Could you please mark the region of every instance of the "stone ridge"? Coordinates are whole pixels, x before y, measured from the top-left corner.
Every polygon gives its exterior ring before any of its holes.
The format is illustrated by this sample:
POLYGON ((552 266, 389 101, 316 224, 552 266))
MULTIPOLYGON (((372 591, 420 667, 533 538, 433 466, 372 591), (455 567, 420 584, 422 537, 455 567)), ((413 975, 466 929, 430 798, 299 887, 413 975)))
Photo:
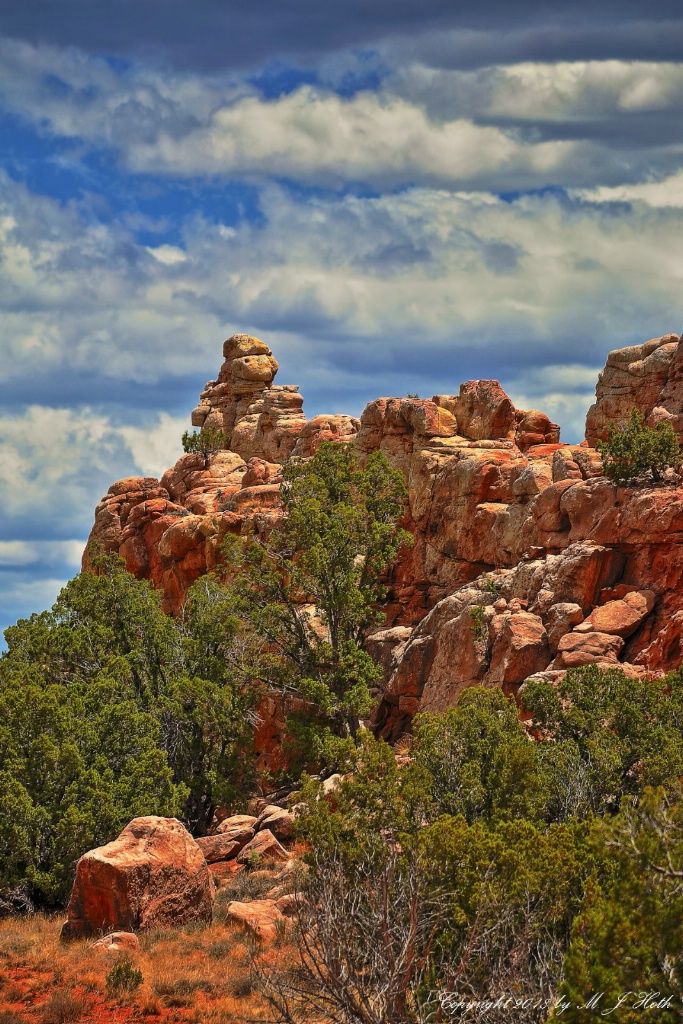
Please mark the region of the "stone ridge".
MULTIPOLYGON (((638 407, 651 423, 667 416, 679 432, 683 414, 683 344, 675 334, 609 354, 587 422, 587 440, 576 446, 559 443, 559 428, 543 412, 517 410, 497 380, 462 383, 457 395, 436 394, 432 399, 379 398, 368 404, 361 417, 318 416, 306 421, 297 387, 273 385, 278 365, 266 343, 245 334, 227 339, 219 378, 208 383, 192 416, 194 426, 219 425, 230 437, 230 450, 217 453, 205 468, 202 456, 186 454, 158 480, 136 477, 114 483, 100 503, 82 566, 87 569, 96 550, 118 551, 136 576, 151 579, 163 593, 166 610, 177 613, 192 582, 217 564, 224 535, 254 531, 264 537, 282 513, 279 497, 282 462, 289 456, 310 457, 324 440, 353 441, 362 459, 379 449, 405 476, 408 492, 404 524, 414 535, 413 548, 402 551, 389 579, 385 627, 371 637, 372 652, 385 671, 373 723, 388 739, 398 737, 419 707, 438 711, 454 703, 464 687, 483 682, 515 693, 531 674, 546 673, 552 680, 574 664, 620 665, 634 676, 670 670, 683 661, 683 490, 671 482, 660 487, 618 488, 603 476, 601 458, 589 442, 605 436, 610 423, 638 407)), ((266 714, 262 730, 269 746, 277 741, 277 730, 266 714)))

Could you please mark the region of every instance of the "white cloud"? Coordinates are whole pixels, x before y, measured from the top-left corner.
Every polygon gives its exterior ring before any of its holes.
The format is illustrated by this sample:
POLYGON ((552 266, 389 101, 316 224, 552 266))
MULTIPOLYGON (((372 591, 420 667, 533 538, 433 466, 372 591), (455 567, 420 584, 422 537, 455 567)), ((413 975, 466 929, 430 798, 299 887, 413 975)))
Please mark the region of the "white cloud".
POLYGON ((187 257, 186 253, 178 247, 165 244, 157 247, 147 247, 147 251, 159 262, 168 266, 172 266, 186 261, 187 257))
POLYGON ((149 142, 137 142, 128 149, 127 160, 132 169, 179 175, 217 174, 230 175, 272 174, 301 180, 339 182, 347 180, 378 181, 388 184, 410 181, 455 182, 471 180, 484 173, 552 175, 570 159, 577 145, 572 142, 523 143, 499 128, 477 125, 461 116, 441 124, 431 122, 422 109, 399 98, 365 92, 348 99, 307 86, 269 103, 252 95, 215 111, 207 124, 180 137, 162 133, 149 142))
MULTIPOLYGON (((171 176, 288 177, 307 183, 335 185, 357 180, 381 187, 412 184, 520 190, 551 184, 580 187, 641 179, 652 166, 652 139, 628 122, 628 135, 614 143, 613 131, 589 128, 598 124, 611 128, 632 115, 669 112, 672 139, 664 134, 656 151, 660 160, 677 159, 678 113, 683 96, 683 69, 680 64, 627 61, 524 62, 469 71, 440 70, 413 61, 385 71, 380 87, 343 98, 333 90, 344 78, 345 62, 325 61, 328 85, 306 86, 275 99, 265 99, 247 75, 204 75, 154 70, 138 63, 123 70, 75 50, 59 50, 0 38, 0 99, 5 109, 26 119, 44 133, 75 139, 74 151, 53 157, 57 162, 78 162, 81 145, 114 147, 126 168, 171 176), (587 126, 570 138, 544 139, 543 125, 569 122, 587 126), (508 124, 522 121, 540 128, 522 135, 508 124)), ((172 255, 156 250, 157 260, 172 255)))
POLYGON ((398 64, 385 83, 385 88, 425 108, 434 117, 446 119, 458 112, 460 116, 512 118, 516 121, 596 121, 620 114, 669 110, 677 115, 683 95, 683 67, 680 63, 605 60, 548 63, 528 62, 499 66, 490 66, 472 71, 432 69, 420 63, 398 64))
POLYGON ((86 408, 75 410, 31 406, 21 415, 0 417, 0 515, 5 539, 0 542, 0 566, 17 566, 35 564, 75 563, 92 520, 95 504, 115 478, 124 476, 160 474, 181 455, 180 434, 187 421, 173 418, 165 414, 150 417, 147 426, 119 426, 105 415, 86 408))
POLYGON ((176 418, 162 412, 159 416, 156 426, 144 427, 121 426, 117 431, 125 442, 133 457, 135 463, 145 475, 160 477, 168 467, 175 463, 182 453, 180 439, 184 431, 188 429, 189 415, 176 418))
POLYGON ((614 187, 600 187, 576 192, 577 196, 588 201, 600 203, 619 202, 641 202, 653 208, 683 208, 683 171, 656 181, 651 181, 638 184, 622 185, 614 187))
POLYGON ((81 540, 51 541, 0 541, 0 568, 11 567, 33 566, 38 564, 42 567, 56 565, 68 565, 73 567, 74 571, 79 567, 83 550, 83 544, 81 540))
MULTIPOLYGON (((196 218, 184 224, 181 262, 159 261, 120 227, 81 221, 77 210, 35 197, 7 179, 1 212, 6 228, 0 243, 0 300, 5 304, 0 381, 15 382, 30 396, 32 380, 41 387, 42 403, 59 406, 60 391, 80 376, 101 388, 95 400, 84 386, 80 403, 106 402, 106 381, 149 382, 214 376, 219 366, 221 340, 238 329, 264 335, 274 346, 285 376, 305 386, 329 364, 346 379, 367 377, 368 363, 376 370, 410 367, 417 349, 425 350, 418 364, 436 366, 443 356, 456 361, 449 373, 457 374, 460 358, 484 370, 493 358, 508 367, 518 358, 520 374, 566 355, 598 368, 608 347, 675 328, 683 315, 680 251, 681 214, 640 205, 626 211, 551 195, 530 195, 509 203, 490 195, 421 188, 367 199, 354 196, 297 199, 285 190, 270 186, 261 192, 262 224, 243 222, 230 228, 196 218)), ((160 452, 174 428, 158 423, 160 452)), ((149 415, 165 406, 161 383, 149 415)), ((157 465, 160 456, 145 443, 147 463, 157 465)), ((128 443, 120 433, 115 443, 128 443)))

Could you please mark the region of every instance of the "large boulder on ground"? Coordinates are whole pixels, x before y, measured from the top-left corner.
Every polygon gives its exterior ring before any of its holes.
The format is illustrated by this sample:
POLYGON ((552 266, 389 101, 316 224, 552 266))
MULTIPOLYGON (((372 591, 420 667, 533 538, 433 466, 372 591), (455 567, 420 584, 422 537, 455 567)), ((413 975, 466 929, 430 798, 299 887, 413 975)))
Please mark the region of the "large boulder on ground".
POLYGON ((212 920, 213 882, 202 851, 181 823, 175 819, 147 816, 132 820, 115 841, 86 853, 78 862, 74 884, 67 911, 67 920, 62 929, 62 937, 68 939, 119 930, 126 931, 212 920))

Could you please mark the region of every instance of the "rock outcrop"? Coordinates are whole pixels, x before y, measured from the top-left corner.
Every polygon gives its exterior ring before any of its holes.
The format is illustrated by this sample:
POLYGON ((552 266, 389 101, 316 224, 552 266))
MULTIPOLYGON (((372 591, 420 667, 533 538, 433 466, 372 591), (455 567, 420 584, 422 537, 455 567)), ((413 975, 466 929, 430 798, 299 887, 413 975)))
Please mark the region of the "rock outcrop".
POLYGON ((610 423, 617 423, 633 408, 637 408, 651 426, 664 419, 668 419, 681 440, 683 440, 683 351, 678 334, 668 334, 639 345, 615 350, 609 353, 606 366, 599 377, 596 389, 596 402, 589 410, 586 423, 586 439, 593 447, 596 440, 606 440, 610 423))
MULTIPOLYGON (((323 440, 354 441, 362 460, 378 449, 403 473, 409 490, 403 525, 413 533, 414 546, 401 552, 389 580, 385 627, 370 637, 370 648, 384 672, 373 723, 389 739, 400 735, 418 709, 440 710, 456 702, 463 688, 479 683, 515 692, 528 676, 542 672, 552 679, 576 664, 620 665, 633 676, 669 670, 683 661, 683 490, 673 483, 657 487, 619 488, 603 476, 601 458, 592 445, 635 406, 652 424, 666 417, 683 438, 683 345, 676 334, 610 353, 587 418, 587 440, 579 445, 560 444, 558 427, 543 412, 518 410, 496 380, 465 382, 456 394, 437 394, 430 399, 380 398, 368 404, 359 421, 346 415, 305 418, 297 388, 273 385, 277 364, 267 344, 241 334, 225 342, 223 365, 216 381, 209 382, 193 415, 194 425, 219 425, 230 437, 230 450, 216 454, 205 469, 203 457, 185 454, 160 480, 135 477, 114 483, 98 507, 84 566, 90 567, 95 550, 118 551, 136 576, 150 578, 163 593, 166 609, 176 614, 192 581, 215 566, 225 534, 267 533, 282 513, 279 498, 282 461, 291 455, 309 458, 323 440)), ((277 743, 277 731, 263 723, 264 743, 277 743)))
POLYGON ((148 816, 133 819, 115 841, 87 853, 79 859, 62 935, 66 939, 96 935, 112 931, 132 932, 142 929, 212 920, 213 882, 202 851, 181 823, 174 819, 148 816))

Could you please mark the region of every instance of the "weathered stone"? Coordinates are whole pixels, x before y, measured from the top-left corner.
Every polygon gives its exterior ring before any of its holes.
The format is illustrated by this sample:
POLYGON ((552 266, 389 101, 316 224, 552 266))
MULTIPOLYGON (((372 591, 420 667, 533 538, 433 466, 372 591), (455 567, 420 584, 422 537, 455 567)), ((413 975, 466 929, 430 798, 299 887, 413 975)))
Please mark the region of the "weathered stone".
POLYGON ((285 840, 289 839, 293 836, 295 823, 293 815, 287 810, 278 806, 273 805, 269 805, 260 813, 255 826, 256 830, 268 829, 278 840, 285 840))
POLYGON ((617 665, 617 657, 624 645, 624 641, 620 637, 594 631, 583 634, 574 631, 562 637, 558 646, 558 653, 554 663, 554 668, 573 668, 595 663, 609 663, 617 665))
POLYGON ((644 344, 609 352, 606 366, 600 375, 596 389, 596 402, 589 410, 586 422, 586 438, 592 447, 598 439, 606 441, 609 427, 623 420, 632 408, 636 408, 648 419, 658 410, 657 420, 668 414, 675 429, 681 434, 680 416, 683 412, 683 378, 680 371, 683 358, 679 336, 674 333, 650 340, 644 344))
POLYGON ((102 950, 103 952, 117 954, 121 952, 135 953, 139 951, 140 945, 137 935, 131 932, 118 931, 107 934, 93 943, 93 948, 102 950))
POLYGON ((196 921, 211 921, 212 912, 213 883, 202 851, 181 823, 174 819, 149 816, 133 819, 114 842, 88 852, 77 863, 75 880, 67 911, 67 920, 62 929, 62 936, 69 939, 113 930, 132 931, 145 928, 187 924, 196 921))
POLYGON ((493 647, 490 667, 487 674, 487 682, 498 685, 521 683, 526 677, 544 669, 548 663, 550 655, 546 630, 540 617, 524 611, 520 611, 512 614, 504 614, 493 647))
POLYGON ((547 624, 548 642, 551 653, 555 653, 562 637, 583 621, 583 613, 581 607, 577 604, 569 602, 558 602, 551 606, 547 614, 547 624))
POLYGON ((250 829, 242 842, 236 840, 229 834, 217 834, 198 838, 196 841, 208 864, 216 862, 229 860, 235 857, 240 850, 253 835, 253 829, 250 829))
POLYGON ((629 593, 622 600, 614 600, 599 606, 593 610, 586 620, 592 629, 603 633, 615 635, 625 638, 635 632, 652 610, 654 606, 655 594, 651 591, 629 593))
POLYGON ((286 923, 286 918, 277 906, 277 901, 270 899, 263 899, 245 903, 234 901, 229 903, 226 910, 227 921, 238 925, 262 942, 271 942, 278 936, 278 922, 286 923))
POLYGON ((237 856, 238 863, 248 864, 251 857, 258 855, 259 859, 285 861, 289 860, 289 855, 269 829, 263 829, 254 836, 243 848, 237 856))

